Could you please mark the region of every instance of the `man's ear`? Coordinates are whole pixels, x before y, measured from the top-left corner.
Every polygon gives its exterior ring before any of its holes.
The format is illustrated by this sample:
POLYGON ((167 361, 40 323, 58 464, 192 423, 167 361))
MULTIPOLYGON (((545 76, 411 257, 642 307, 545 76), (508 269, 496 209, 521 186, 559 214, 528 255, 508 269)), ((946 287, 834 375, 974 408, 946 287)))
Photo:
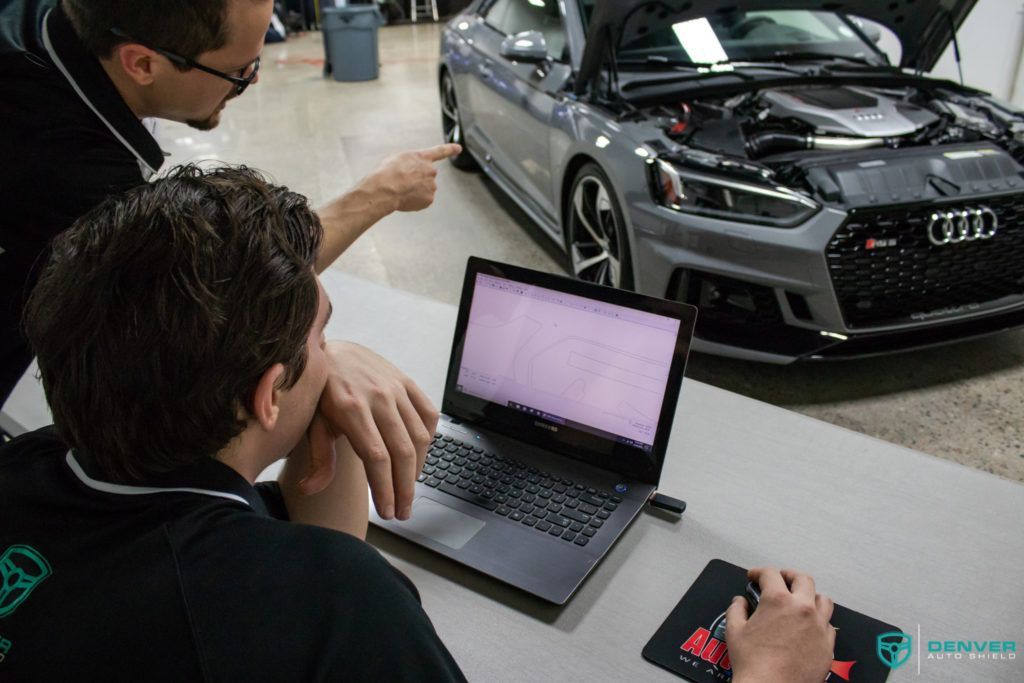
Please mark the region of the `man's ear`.
POLYGON ((155 71, 166 66, 157 63, 158 55, 153 51, 137 43, 127 42, 114 48, 114 60, 128 77, 139 86, 149 86, 155 81, 155 71))
POLYGON ((277 363, 263 373, 257 385, 253 397, 253 415, 264 429, 268 431, 275 427, 280 413, 280 392, 275 388, 284 371, 284 364, 277 363))

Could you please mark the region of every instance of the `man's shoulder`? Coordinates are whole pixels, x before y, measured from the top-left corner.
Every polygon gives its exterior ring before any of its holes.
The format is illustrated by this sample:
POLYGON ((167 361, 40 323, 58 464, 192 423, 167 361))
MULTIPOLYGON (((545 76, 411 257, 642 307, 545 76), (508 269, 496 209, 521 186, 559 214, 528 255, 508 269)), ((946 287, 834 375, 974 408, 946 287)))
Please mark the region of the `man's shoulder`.
POLYGON ((30 458, 39 458, 49 456, 60 456, 66 453, 69 448, 62 439, 53 425, 22 434, 8 442, 0 444, 0 466, 17 459, 30 458))
POLYGON ((183 590, 200 643, 213 676, 231 679, 289 677, 296 680, 342 676, 353 680, 414 677, 418 670, 432 680, 459 680, 462 676, 422 609, 415 586, 369 544, 341 532, 250 515, 237 526, 222 521, 215 527, 223 537, 218 556, 208 554, 213 546, 187 549, 180 572, 183 590), (393 643, 402 643, 403 650, 396 654, 393 643), (247 654, 243 657, 238 648, 243 642, 247 654))
POLYGON ((225 585, 215 589, 226 594, 236 591, 248 594, 255 592, 266 597, 267 607, 279 602, 295 605, 307 602, 323 610, 326 601, 338 600, 349 609, 357 609, 367 590, 385 598, 395 605, 419 606, 419 596, 413 584, 367 543, 348 534, 310 525, 293 523, 252 514, 218 515, 199 525, 187 519, 178 521, 187 531, 172 533, 184 578, 192 576, 208 587, 210 575, 245 576, 244 583, 225 581, 225 585), (307 589, 312 584, 329 590, 311 593, 307 589), (214 563, 220 568, 216 575, 209 573, 214 563))
POLYGON ((51 500, 63 494, 57 493, 61 464, 68 451, 68 447, 58 434, 55 428, 51 426, 23 434, 0 446, 0 516, 9 526, 14 523, 11 518, 23 518, 30 500, 34 503, 42 499, 51 500))
MULTIPOLYGON (((253 531, 261 537, 261 542, 270 542, 292 553, 301 553, 305 556, 340 564, 345 567, 353 566, 388 564, 378 551, 366 542, 349 534, 318 526, 284 521, 272 518, 260 517, 253 521, 253 531)), ((307 566, 297 571, 318 571, 315 567, 307 566)))
POLYGON ((0 0, 0 58, 11 56, 21 56, 26 53, 38 55, 46 51, 41 36, 42 19, 56 4, 56 0, 0 0))

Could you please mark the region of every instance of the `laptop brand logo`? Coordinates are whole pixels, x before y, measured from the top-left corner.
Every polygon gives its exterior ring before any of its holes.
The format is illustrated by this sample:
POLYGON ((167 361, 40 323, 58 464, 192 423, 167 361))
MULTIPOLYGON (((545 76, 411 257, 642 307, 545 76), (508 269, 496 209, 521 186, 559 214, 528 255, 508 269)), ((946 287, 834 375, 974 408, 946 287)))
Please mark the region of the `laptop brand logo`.
POLYGON ((540 421, 534 421, 534 425, 552 432, 558 432, 559 430, 558 426, 548 424, 540 421))

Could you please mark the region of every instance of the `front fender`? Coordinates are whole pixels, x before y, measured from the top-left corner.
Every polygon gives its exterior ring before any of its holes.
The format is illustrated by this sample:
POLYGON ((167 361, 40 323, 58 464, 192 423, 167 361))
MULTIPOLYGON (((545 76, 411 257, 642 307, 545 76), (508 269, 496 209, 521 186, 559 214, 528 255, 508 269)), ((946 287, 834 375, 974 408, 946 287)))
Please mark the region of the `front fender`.
MULTIPOLYGON (((631 205, 638 201, 651 201, 648 180, 648 164, 655 152, 636 139, 632 124, 623 125, 613 120, 604 112, 584 103, 571 102, 566 104, 566 115, 555 118, 562 123, 552 129, 551 149, 553 193, 561 210, 557 219, 560 230, 565 235, 565 209, 572 183, 578 170, 588 161, 592 161, 601 167, 609 179, 625 220, 626 233, 632 247, 636 242, 631 205)), ((631 263, 635 277, 639 282, 640 272, 635 249, 630 249, 631 263)))

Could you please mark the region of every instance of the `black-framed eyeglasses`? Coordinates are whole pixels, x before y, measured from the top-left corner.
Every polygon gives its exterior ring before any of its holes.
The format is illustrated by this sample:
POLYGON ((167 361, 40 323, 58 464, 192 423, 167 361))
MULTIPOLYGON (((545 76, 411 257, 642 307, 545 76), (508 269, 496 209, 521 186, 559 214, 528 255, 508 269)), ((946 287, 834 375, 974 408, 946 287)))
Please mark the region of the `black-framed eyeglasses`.
POLYGON ((191 59, 157 47, 135 38, 115 27, 110 29, 110 33, 119 38, 142 45, 180 66, 199 70, 226 80, 234 84, 236 96, 242 94, 255 79, 259 71, 260 65, 260 57, 256 58, 253 62, 242 69, 239 76, 234 76, 201 64, 191 59))

